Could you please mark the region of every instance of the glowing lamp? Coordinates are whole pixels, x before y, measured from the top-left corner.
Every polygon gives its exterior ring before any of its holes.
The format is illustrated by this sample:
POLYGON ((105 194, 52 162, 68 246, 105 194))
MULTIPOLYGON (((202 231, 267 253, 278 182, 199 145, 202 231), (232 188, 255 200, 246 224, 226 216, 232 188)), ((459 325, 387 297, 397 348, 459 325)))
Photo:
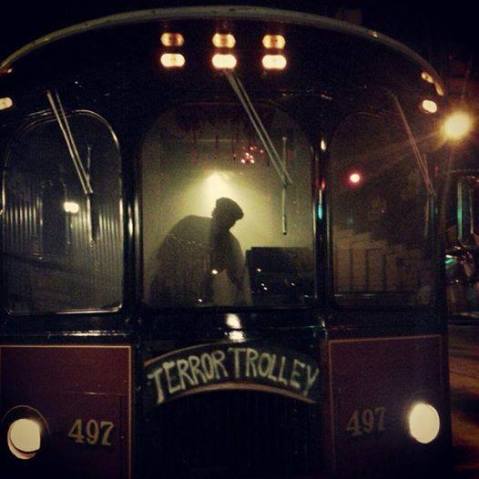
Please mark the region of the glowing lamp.
POLYGON ((468 113, 462 111, 458 111, 450 115, 446 120, 443 126, 443 131, 446 137, 451 140, 456 141, 461 139, 467 135, 472 129, 473 121, 471 117, 468 113))
POLYGON ((9 97, 2 97, 4 98, 0 98, 0 110, 5 110, 11 108, 13 105, 13 100, 9 97))
POLYGON ((174 33, 166 32, 161 35, 161 42, 163 46, 170 47, 180 47, 184 45, 184 39, 183 35, 179 33, 174 33))
POLYGON ((282 70, 286 68, 287 62, 286 57, 283 55, 264 55, 262 61, 263 67, 267 70, 282 70))
POLYGON ((164 67, 169 69, 174 68, 182 68, 185 64, 185 58, 182 54, 174 53, 163 53, 160 58, 160 61, 163 66, 164 67))
POLYGON ((212 42, 215 47, 220 48, 232 48, 235 46, 236 42, 235 37, 230 33, 215 33, 215 34, 212 38, 212 42))
POLYGON ((7 433, 7 442, 10 452, 19 459, 24 460, 32 459, 38 452, 41 446, 41 435, 42 431, 39 423, 32 419, 21 418, 14 421, 9 427, 7 433))
POLYGON ((432 100, 426 99, 421 102, 421 110, 426 113, 431 114, 435 114, 438 110, 438 106, 436 102, 432 100))
POLYGON ((362 181, 362 175, 358 172, 351 172, 348 177, 348 181, 351 185, 355 186, 359 185, 362 181))
POLYGON ((415 440, 422 444, 428 444, 434 440, 438 436, 440 429, 440 418, 438 412, 432 405, 425 403, 417 403, 410 409, 408 417, 409 432, 415 440))
POLYGON ((274 35, 268 34, 264 36, 262 41, 263 45, 266 49, 274 49, 281 50, 285 48, 286 42, 284 36, 280 35, 274 35))
POLYGON ((212 58, 212 63, 215 69, 222 70, 231 70, 235 68, 237 64, 237 58, 232 54, 226 54, 216 53, 212 58))

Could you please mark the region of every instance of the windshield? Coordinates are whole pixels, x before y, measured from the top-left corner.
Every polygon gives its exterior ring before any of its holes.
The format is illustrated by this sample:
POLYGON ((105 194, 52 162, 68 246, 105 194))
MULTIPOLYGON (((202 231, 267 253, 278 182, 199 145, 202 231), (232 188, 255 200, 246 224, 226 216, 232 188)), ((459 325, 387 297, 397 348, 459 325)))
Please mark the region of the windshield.
POLYGON ((210 100, 181 104, 161 113, 146 135, 141 152, 143 179, 143 223, 146 302, 154 306, 254 305, 266 306, 309 303, 313 293, 313 222, 311 216, 311 149, 300 127, 286 112, 271 104, 256 103, 255 108, 278 154, 281 166, 292 179, 289 185, 283 181, 244 109, 232 95, 230 100, 221 102, 210 100))

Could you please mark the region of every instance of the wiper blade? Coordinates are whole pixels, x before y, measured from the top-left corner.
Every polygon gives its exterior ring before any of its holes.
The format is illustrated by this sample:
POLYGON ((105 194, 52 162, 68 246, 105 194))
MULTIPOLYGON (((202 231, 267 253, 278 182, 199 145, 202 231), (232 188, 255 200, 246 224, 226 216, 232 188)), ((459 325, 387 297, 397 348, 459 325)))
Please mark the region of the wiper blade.
POLYGON ((82 161, 65 112, 59 96, 56 91, 54 96, 49 89, 47 92, 47 97, 53 112, 64 138, 68 150, 83 191, 86 196, 93 195, 93 190, 90 182, 90 178, 85 168, 82 161))
POLYGON ((250 99, 241 81, 233 72, 225 71, 224 73, 230 85, 240 101, 252 124, 264 148, 284 187, 286 187, 293 183, 293 182, 270 137, 250 99))

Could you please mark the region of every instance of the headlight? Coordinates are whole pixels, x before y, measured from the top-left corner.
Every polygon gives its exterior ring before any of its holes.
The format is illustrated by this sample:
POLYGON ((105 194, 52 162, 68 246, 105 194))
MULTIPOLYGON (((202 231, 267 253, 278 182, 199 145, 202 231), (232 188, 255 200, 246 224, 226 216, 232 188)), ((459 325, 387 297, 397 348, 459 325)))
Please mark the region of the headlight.
POLYGON ((438 412, 432 405, 425 403, 416 403, 411 408, 409 412, 408 419, 409 431, 412 437, 422 444, 427 444, 433 441, 438 436, 440 428, 440 418, 438 412))
POLYGON ((7 431, 7 441, 8 447, 12 454, 18 458, 24 460, 28 460, 33 458, 37 454, 41 447, 42 429, 41 425, 33 419, 20 418, 12 422, 7 431))

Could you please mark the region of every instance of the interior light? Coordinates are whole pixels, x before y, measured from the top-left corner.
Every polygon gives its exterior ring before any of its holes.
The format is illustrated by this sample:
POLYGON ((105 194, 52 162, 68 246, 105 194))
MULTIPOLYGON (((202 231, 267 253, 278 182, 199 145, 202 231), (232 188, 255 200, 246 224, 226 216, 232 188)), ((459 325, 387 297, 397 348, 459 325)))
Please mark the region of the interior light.
POLYGON ((71 214, 75 214, 79 213, 80 209, 80 207, 78 203, 71 201, 65 201, 63 205, 64 209, 64 211, 71 214))
POLYGON ((212 42, 215 47, 220 48, 232 48, 235 46, 236 42, 235 38, 232 34, 228 33, 216 33, 212 38, 212 42))
POLYGON ((426 99, 421 102, 421 109, 426 113, 433 114, 437 112, 438 110, 438 106, 436 102, 432 100, 426 99))
POLYGON ((428 73, 423 71, 422 73, 421 71, 421 78, 425 81, 429 83, 434 84, 434 78, 428 73))
POLYGON ((284 36, 280 35, 274 35, 268 34, 263 37, 263 41, 262 42, 264 47, 268 49, 278 49, 280 50, 285 48, 286 42, 284 36))
POLYGON ((412 437, 422 444, 427 444, 433 441, 438 436, 440 429, 440 418, 438 412, 432 405, 425 403, 416 403, 410 410, 408 417, 409 430, 412 437))
POLYGON ((436 82, 435 85, 436 93, 440 96, 444 96, 445 94, 444 90, 440 83, 436 82))
POLYGON ((166 32, 161 35, 161 42, 163 46, 170 47, 179 47, 183 46, 184 42, 184 38, 182 34, 178 33, 174 33, 166 32))
POLYGON ((223 54, 217 53, 213 56, 212 61, 214 68, 219 70, 226 69, 231 70, 235 68, 237 64, 237 58, 232 54, 223 54))
POLYGON ((185 64, 185 58, 182 54, 174 53, 163 53, 161 56, 160 61, 162 65, 166 68, 182 68, 185 64))
POLYGON ((267 70, 282 70, 286 68, 287 62, 286 57, 283 55, 264 55, 262 61, 263 67, 267 70))
POLYGON ((41 445, 41 435, 42 431, 40 425, 36 420, 23 418, 14 421, 9 427, 7 433, 7 442, 10 452, 16 457, 23 460, 28 460, 33 458, 39 452, 41 445))
POLYGON ((448 117, 444 123, 443 128, 444 133, 447 138, 454 141, 459 140, 466 136, 472 128, 473 121, 470 115, 463 111, 455 112, 448 117))
POLYGON ((13 102, 12 98, 8 97, 2 97, 4 98, 0 98, 0 110, 5 110, 10 108, 13 106, 13 102))

